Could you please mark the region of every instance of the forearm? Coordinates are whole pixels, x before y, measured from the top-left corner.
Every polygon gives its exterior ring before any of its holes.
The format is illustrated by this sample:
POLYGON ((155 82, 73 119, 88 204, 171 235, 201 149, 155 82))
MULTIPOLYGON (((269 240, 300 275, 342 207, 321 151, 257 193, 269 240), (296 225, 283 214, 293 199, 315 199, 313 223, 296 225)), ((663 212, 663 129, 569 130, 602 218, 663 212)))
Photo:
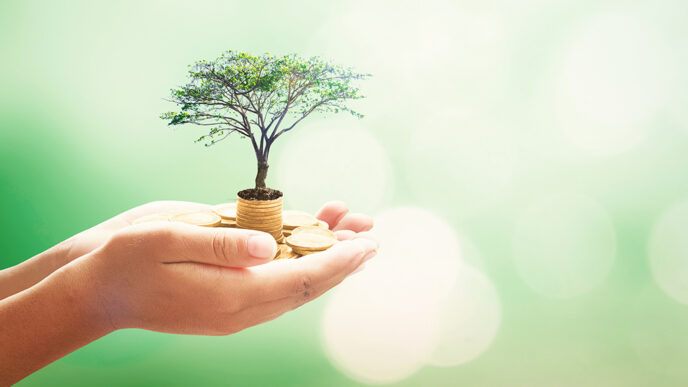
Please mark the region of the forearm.
POLYGON ((68 263, 67 257, 72 243, 72 238, 59 244, 15 266, 0 271, 0 300, 22 291, 36 284, 67 263, 68 263))
POLYGON ((112 331, 107 319, 99 312, 97 295, 84 271, 75 265, 67 265, 31 288, 0 301, 0 386, 14 383, 35 371, 112 331))

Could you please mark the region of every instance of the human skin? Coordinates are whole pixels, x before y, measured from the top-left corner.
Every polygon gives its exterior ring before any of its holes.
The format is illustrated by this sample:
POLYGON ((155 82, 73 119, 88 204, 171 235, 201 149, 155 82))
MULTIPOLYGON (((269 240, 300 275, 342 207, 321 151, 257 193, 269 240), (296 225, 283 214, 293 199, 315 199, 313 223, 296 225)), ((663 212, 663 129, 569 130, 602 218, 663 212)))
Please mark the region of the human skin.
POLYGON ((316 216, 331 225, 341 241, 328 250, 293 260, 272 261, 276 250, 274 239, 258 231, 221 228, 204 228, 180 223, 156 222, 132 225, 133 220, 143 215, 172 210, 200 210, 210 208, 203 204, 179 202, 155 202, 125 212, 17 266, 0 272, 0 344, 0 385, 13 383, 74 350, 118 329, 137 328, 170 333, 214 335, 227 335, 273 319, 317 297, 340 282, 375 255, 378 244, 365 233, 373 226, 368 216, 347 213, 346 206, 339 202, 327 203, 316 216))

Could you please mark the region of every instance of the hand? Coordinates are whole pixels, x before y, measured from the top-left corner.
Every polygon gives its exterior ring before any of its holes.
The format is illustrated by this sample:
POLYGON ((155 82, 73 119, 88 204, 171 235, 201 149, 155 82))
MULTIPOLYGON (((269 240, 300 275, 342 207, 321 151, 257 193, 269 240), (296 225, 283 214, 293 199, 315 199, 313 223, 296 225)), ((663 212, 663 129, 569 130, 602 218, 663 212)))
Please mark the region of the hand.
POLYGON ((0 273, 0 338, 4 351, 0 351, 0 385, 10 384, 77 349, 119 328, 135 327, 163 332, 195 334, 229 334, 272 319, 317 297, 340 282, 376 254, 377 243, 365 233, 372 227, 372 219, 363 215, 347 214, 346 206, 339 202, 328 203, 318 212, 318 218, 327 222, 342 241, 328 250, 296 259, 272 261, 276 247, 274 238, 257 231, 223 228, 205 228, 179 223, 157 222, 131 225, 133 220, 146 214, 178 209, 196 210, 210 208, 201 204, 173 202, 155 202, 121 214, 71 239, 66 248, 70 263, 64 264, 63 250, 58 248, 0 273))
MULTIPOLYGON (((179 201, 156 201, 139 206, 122 213, 79 234, 78 234, 62 243, 62 248, 66 248, 65 264, 92 251, 102 245, 117 231, 132 225, 135 220, 143 216, 159 213, 178 211, 210 211, 212 206, 200 203, 179 201)), ((339 239, 350 239, 354 233, 368 231, 373 227, 373 221, 368 215, 349 213, 346 204, 340 201, 332 201, 327 203, 317 212, 316 217, 320 220, 327 222, 331 230, 337 232, 339 239)))
MULTIPOLYGON (((377 241, 354 234, 353 230, 344 231, 349 240, 342 241, 326 251, 309 255, 298 259, 271 261, 277 251, 274 239, 267 234, 257 231, 221 228, 205 228, 179 223, 153 222, 126 227, 118 231, 101 247, 67 266, 78 274, 81 284, 92 284, 90 291, 98 295, 99 315, 109 321, 113 329, 128 328, 142 328, 161 332, 215 335, 230 334, 277 317, 282 314, 316 298, 340 282, 376 253, 377 241)), ((338 227, 349 227, 358 230, 369 230, 368 217, 352 216, 346 217, 338 204, 323 207, 318 216, 338 227)))
MULTIPOLYGON (((100 224, 80 233, 57 245, 16 266, 0 271, 0 300, 22 291, 36 284, 57 270, 75 259, 91 252, 106 243, 114 233, 132 225, 135 220, 142 216, 156 213, 176 211, 199 211, 210 210, 211 206, 199 203, 172 201, 160 201, 149 203, 135 208, 118 215, 100 224)), ((372 220, 368 216, 357 214, 349 214, 345 204, 341 202, 331 202, 324 205, 316 217, 327 222, 339 235, 340 239, 350 238, 356 232, 369 230, 372 226, 372 220)))

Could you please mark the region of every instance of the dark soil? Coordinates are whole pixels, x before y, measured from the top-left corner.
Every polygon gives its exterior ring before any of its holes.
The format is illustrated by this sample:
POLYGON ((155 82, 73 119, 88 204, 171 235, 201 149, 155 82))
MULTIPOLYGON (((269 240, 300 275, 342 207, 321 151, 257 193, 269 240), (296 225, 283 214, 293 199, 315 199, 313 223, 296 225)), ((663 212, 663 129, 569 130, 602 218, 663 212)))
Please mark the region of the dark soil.
POLYGON ((273 200, 277 199, 283 196, 283 192, 269 188, 253 188, 251 189, 246 189, 238 192, 238 196, 243 199, 246 200, 264 201, 273 200))

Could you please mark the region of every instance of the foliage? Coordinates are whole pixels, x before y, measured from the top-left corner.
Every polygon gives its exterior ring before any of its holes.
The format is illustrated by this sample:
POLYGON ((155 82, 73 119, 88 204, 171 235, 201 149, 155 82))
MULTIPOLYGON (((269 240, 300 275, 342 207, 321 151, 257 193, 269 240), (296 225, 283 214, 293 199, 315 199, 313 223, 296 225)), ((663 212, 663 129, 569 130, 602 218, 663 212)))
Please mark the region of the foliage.
POLYGON ((161 116, 170 125, 192 124, 208 127, 208 133, 197 139, 209 146, 223 140, 235 132, 251 140, 259 163, 267 163, 272 142, 290 130, 313 112, 330 113, 347 112, 359 118, 364 116, 345 105, 348 101, 363 98, 353 81, 365 79, 371 75, 358 73, 350 69, 335 65, 317 57, 306 59, 293 55, 277 57, 267 54, 256 56, 229 50, 213 61, 201 60, 190 66, 188 83, 171 91, 171 101, 180 106, 180 110, 166 113, 161 116))

